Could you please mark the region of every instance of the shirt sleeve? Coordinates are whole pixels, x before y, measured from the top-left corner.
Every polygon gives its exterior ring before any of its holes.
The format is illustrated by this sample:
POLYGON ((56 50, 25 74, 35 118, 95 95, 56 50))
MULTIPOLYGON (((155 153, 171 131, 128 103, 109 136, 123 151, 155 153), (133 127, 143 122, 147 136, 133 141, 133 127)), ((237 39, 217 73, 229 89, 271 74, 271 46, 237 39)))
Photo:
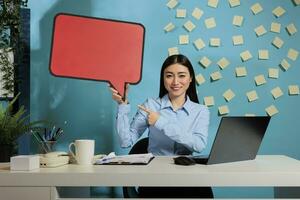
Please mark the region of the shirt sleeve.
POLYGON ((174 122, 169 121, 166 117, 160 116, 159 118, 154 125, 157 128, 163 132, 163 133, 176 142, 181 144, 188 148, 190 151, 197 152, 201 152, 205 147, 207 143, 208 132, 209 120, 209 115, 210 115, 209 111, 205 106, 199 113, 196 117, 195 119, 191 119, 191 120, 195 120, 195 125, 193 129, 191 130, 185 130, 181 127, 180 122, 172 121, 174 122))
POLYGON ((120 140, 121 147, 129 147, 133 145, 144 132, 148 126, 147 121, 147 119, 145 115, 139 111, 136 114, 133 119, 131 123, 128 117, 128 115, 130 112, 130 105, 128 104, 120 104, 119 106, 118 104, 118 109, 116 121, 117 132, 120 140))

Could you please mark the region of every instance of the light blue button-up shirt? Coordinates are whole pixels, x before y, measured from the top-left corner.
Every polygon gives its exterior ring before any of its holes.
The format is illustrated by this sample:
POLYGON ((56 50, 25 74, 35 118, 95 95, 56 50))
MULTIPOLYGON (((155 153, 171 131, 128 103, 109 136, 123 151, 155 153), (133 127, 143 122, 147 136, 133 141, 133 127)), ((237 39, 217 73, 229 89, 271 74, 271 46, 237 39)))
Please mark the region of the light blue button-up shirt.
POLYGON ((158 112, 160 116, 154 125, 150 126, 147 121, 147 113, 141 110, 138 111, 131 122, 129 121, 128 116, 130 112, 130 104, 121 104, 118 106, 117 121, 117 130, 122 147, 129 147, 133 145, 144 132, 147 128, 149 131, 149 142, 148 151, 156 155, 183 155, 190 154, 193 152, 201 152, 205 147, 207 143, 209 120, 209 111, 206 106, 192 102, 188 97, 181 109, 174 110, 167 94, 163 97, 154 99, 150 98, 146 100, 143 106, 152 111, 158 112))

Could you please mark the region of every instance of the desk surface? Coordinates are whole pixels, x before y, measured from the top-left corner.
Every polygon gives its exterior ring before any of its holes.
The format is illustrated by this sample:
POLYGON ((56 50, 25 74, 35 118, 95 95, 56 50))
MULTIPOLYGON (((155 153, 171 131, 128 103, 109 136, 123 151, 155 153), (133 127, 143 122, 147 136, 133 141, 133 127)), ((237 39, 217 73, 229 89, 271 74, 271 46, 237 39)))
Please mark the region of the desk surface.
POLYGON ((10 171, 9 167, 9 163, 0 163, 0 186, 137 186, 135 185, 144 186, 300 186, 300 161, 286 156, 278 155, 260 155, 255 160, 220 164, 206 165, 181 166, 173 164, 172 157, 157 157, 147 165, 95 165, 91 166, 67 165, 55 168, 42 168, 30 171, 10 171))

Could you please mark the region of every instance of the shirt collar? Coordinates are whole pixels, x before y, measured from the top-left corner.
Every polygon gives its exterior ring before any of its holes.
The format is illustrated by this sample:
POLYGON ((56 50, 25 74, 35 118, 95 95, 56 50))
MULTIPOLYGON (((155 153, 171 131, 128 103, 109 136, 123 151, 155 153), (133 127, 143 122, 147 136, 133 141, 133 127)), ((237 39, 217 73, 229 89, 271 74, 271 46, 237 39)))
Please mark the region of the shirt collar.
MULTIPOLYGON (((190 114, 192 110, 192 102, 188 96, 187 95, 186 101, 181 109, 182 109, 188 114, 190 114)), ((162 98, 162 102, 161 107, 162 109, 167 108, 172 108, 172 105, 168 96, 168 94, 164 95, 162 98)))

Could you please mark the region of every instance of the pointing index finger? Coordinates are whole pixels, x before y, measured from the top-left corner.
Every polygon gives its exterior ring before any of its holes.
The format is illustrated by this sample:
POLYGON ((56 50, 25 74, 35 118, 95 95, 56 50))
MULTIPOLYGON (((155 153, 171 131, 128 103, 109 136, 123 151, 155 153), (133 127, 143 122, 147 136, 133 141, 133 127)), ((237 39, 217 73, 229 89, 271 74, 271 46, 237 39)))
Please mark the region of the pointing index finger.
POLYGON ((151 112, 151 111, 144 107, 145 106, 139 105, 138 104, 138 108, 144 111, 148 114, 152 113, 151 112))

